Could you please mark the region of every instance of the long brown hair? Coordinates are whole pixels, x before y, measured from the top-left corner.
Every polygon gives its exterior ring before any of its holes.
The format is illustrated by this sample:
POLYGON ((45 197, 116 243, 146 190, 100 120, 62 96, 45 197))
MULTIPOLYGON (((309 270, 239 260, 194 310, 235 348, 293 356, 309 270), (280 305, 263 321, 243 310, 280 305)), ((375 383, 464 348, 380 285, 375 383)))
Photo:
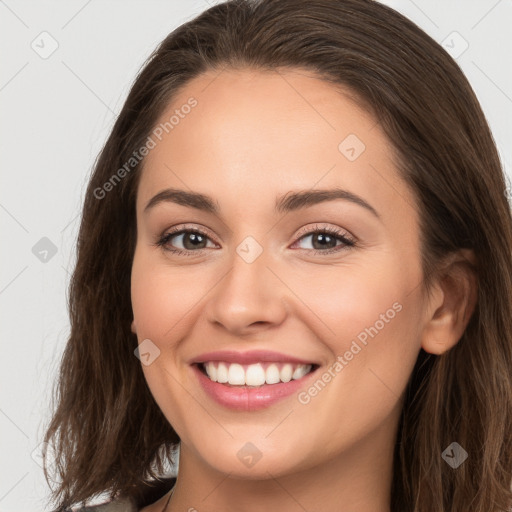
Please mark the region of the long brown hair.
POLYGON ((70 335, 63 355, 53 406, 55 410, 44 439, 53 447, 58 485, 50 497, 60 508, 86 502, 99 493, 130 496, 139 501, 144 489, 161 476, 179 438, 152 397, 134 352, 138 340, 131 330, 130 274, 136 239, 135 197, 144 159, 127 171, 126 162, 141 148, 170 101, 191 79, 208 70, 250 68, 258 70, 303 69, 346 90, 378 120, 392 144, 398 171, 415 195, 419 207, 424 285, 427 290, 443 257, 462 248, 473 249, 477 260, 478 296, 476 308, 463 335, 454 348, 438 356, 421 351, 407 387, 396 443, 391 507, 394 512, 490 512, 507 510, 512 504, 512 221, 503 171, 489 127, 474 92, 457 64, 434 40, 401 14, 373 0, 234 0, 218 4, 171 32, 152 54, 137 77, 111 133, 94 166, 85 197, 77 245, 77 261, 69 288, 70 335), (454 440, 468 452, 468 459, 455 470, 440 455, 454 440), (125 166, 122 178, 113 180, 114 172, 125 166))

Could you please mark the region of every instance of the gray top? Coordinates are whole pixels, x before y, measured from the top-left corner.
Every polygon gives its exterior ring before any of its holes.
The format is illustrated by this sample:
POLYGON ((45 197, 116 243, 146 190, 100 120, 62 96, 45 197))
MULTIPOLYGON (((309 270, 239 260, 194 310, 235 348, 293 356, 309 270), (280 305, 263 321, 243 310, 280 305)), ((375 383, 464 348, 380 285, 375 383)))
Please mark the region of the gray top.
POLYGON ((74 512, 139 512, 139 510, 134 502, 128 499, 124 499, 118 498, 103 504, 92 505, 83 507, 76 508, 70 509, 74 512))
POLYGON ((169 491, 176 483, 176 477, 171 477, 156 483, 154 487, 150 487, 144 490, 143 495, 138 504, 135 499, 124 496, 116 498, 104 503, 94 505, 70 507, 65 512, 140 512, 141 509, 157 501, 169 491))

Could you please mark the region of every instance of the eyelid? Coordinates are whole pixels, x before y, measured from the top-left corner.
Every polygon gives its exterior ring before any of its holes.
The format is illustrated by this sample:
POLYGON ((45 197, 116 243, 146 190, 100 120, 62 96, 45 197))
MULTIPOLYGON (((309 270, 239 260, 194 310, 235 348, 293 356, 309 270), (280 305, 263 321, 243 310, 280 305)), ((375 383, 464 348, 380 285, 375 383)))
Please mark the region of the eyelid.
MULTIPOLYGON (((304 227, 295 235, 292 247, 298 243, 304 238, 319 233, 324 233, 333 236, 342 242, 342 247, 336 250, 336 247, 324 250, 312 249, 302 249, 310 253, 326 255, 339 252, 344 249, 358 247, 359 243, 358 239, 345 229, 338 226, 334 227, 327 225, 322 226, 317 223, 313 225, 308 225, 304 227)), ((203 248, 196 250, 183 249, 175 248, 171 249, 166 247, 168 240, 175 237, 186 233, 195 232, 204 236, 217 245, 215 237, 210 235, 211 231, 207 228, 203 226, 199 228, 194 224, 187 223, 182 225, 177 225, 167 229, 158 238, 154 245, 159 246, 163 249, 181 256, 182 254, 193 255, 196 253, 201 254, 208 248, 203 248)))
POLYGON ((161 234, 164 235, 171 234, 176 235, 181 234, 188 231, 199 232, 203 234, 213 241, 214 243, 219 244, 216 237, 211 230, 199 224, 184 223, 186 224, 180 224, 167 229, 161 234))
MULTIPOLYGON (((339 236, 341 233, 352 241, 356 242, 358 239, 347 230, 338 226, 334 227, 327 225, 321 225, 321 223, 314 223, 313 225, 309 224, 300 229, 295 236, 295 242, 297 241, 305 235, 310 235, 318 231, 326 231, 339 236)), ((204 233, 216 243, 220 243, 216 240, 216 236, 212 236, 212 231, 204 226, 191 223, 186 223, 184 224, 179 224, 163 231, 162 236, 165 234, 178 234, 184 231, 204 231, 204 233)))
POLYGON ((334 235, 338 236, 342 235, 354 242, 357 242, 357 238, 353 235, 347 230, 343 228, 337 227, 333 227, 329 225, 321 225, 320 223, 316 223, 313 225, 308 225, 300 229, 296 236, 297 240, 301 238, 305 235, 309 235, 313 234, 318 231, 328 232, 334 235))

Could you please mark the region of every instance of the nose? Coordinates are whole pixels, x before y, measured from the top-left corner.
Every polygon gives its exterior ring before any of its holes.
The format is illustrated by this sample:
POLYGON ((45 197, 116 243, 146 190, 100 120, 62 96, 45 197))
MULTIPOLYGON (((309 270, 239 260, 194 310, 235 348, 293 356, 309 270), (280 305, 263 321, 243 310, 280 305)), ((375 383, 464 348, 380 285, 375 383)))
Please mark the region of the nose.
POLYGON ((251 262, 247 261, 235 252, 231 260, 232 265, 209 294, 209 300, 205 308, 206 314, 209 322, 222 327, 234 335, 240 336, 260 330, 274 328, 284 322, 287 315, 287 295, 291 293, 270 262, 264 250, 261 255, 251 262))

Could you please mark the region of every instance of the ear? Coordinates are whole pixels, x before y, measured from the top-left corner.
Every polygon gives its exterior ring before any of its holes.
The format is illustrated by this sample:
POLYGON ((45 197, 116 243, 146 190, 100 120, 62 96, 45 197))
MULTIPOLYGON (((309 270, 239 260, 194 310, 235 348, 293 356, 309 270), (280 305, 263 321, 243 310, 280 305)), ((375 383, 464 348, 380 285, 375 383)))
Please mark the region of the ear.
POLYGON ((131 324, 131 329, 132 333, 137 334, 136 330, 135 321, 134 319, 131 324))
POLYGON ((464 332, 476 305, 478 293, 478 282, 476 270, 476 258, 472 250, 464 249, 451 254, 447 262, 439 272, 439 277, 434 284, 432 293, 429 297, 429 303, 421 340, 421 346, 426 352, 439 355, 447 351, 457 344, 464 332))

